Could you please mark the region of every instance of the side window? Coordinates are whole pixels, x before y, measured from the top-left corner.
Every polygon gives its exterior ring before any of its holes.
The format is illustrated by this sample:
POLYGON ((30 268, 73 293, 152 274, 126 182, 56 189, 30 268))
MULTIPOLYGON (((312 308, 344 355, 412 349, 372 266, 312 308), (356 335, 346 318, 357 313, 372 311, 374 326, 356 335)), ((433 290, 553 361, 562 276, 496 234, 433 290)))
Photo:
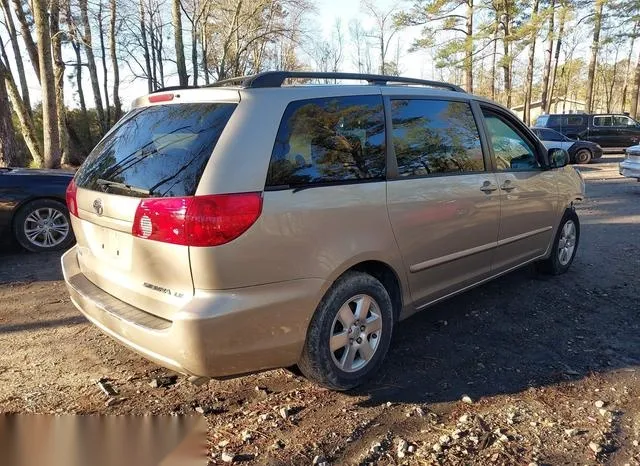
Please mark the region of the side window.
POLYGON ((522 136, 516 130, 514 126, 502 117, 486 109, 482 109, 495 156, 497 169, 500 171, 526 171, 539 169, 540 165, 536 159, 534 147, 522 136))
POLYGON ((584 118, 580 116, 569 116, 571 117, 567 117, 567 126, 582 126, 584 123, 584 118))
POLYGON ((563 140, 563 137, 558 133, 554 131, 550 130, 542 130, 543 132, 542 136, 542 140, 549 141, 554 141, 558 142, 563 140))
POLYGON ((550 122, 550 119, 548 115, 542 115, 537 118, 535 126, 547 126, 547 122, 550 122))
POLYGON ((612 120, 612 116, 594 116, 593 118, 593 122, 594 126, 603 127, 611 127, 613 124, 612 120))
POLYGON ((271 158, 266 185, 272 187, 277 186, 294 187, 303 185, 349 181, 385 179, 385 158, 384 117, 382 97, 373 95, 323 98, 297 101, 290 103, 285 111, 278 131, 271 158))
POLYGON ((613 119, 613 125, 623 127, 636 126, 637 123, 632 119, 626 116, 614 116, 613 119))
POLYGON ((478 129, 469 104, 464 102, 437 100, 423 100, 392 100, 392 137, 398 165, 398 173, 400 177, 420 176, 447 173, 459 173, 485 171, 485 167, 478 129))

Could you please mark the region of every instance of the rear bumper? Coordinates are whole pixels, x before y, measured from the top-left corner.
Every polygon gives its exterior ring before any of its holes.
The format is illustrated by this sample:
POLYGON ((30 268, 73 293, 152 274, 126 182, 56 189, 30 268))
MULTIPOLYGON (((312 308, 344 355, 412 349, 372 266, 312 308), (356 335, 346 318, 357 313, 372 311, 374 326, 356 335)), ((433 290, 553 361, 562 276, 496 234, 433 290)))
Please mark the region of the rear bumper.
POLYGON ((226 377, 295 364, 299 359, 306 336, 308 324, 317 305, 326 289, 324 281, 319 279, 297 280, 231 290, 213 291, 196 291, 194 298, 176 312, 172 320, 163 319, 131 306, 97 287, 82 274, 78 265, 76 246, 62 256, 62 265, 65 281, 73 303, 88 319, 105 333, 138 353, 160 365, 181 373, 193 376, 226 377))
POLYGON ((640 162, 636 162, 631 160, 625 160, 619 163, 619 171, 620 175, 631 178, 635 178, 640 180, 640 162))

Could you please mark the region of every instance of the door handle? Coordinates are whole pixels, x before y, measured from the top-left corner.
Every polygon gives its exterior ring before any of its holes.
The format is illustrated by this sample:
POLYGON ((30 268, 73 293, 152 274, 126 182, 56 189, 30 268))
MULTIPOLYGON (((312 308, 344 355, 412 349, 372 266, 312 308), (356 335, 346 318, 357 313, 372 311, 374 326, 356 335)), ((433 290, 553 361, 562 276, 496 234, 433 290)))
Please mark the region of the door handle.
POLYGON ((485 181, 481 187, 480 190, 488 194, 498 189, 496 185, 493 184, 489 181, 485 181))
POLYGON ((510 180, 505 180, 501 187, 500 188, 501 190, 509 192, 513 190, 516 186, 512 184, 510 180))

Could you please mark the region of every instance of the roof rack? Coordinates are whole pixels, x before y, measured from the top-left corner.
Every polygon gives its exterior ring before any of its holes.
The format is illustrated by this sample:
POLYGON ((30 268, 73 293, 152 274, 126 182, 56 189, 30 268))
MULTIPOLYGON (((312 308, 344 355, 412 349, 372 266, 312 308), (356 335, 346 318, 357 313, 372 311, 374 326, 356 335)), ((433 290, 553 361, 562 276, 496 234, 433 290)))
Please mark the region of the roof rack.
POLYGON ((367 81, 370 85, 386 85, 390 83, 415 84, 445 89, 458 92, 466 92, 460 87, 450 83, 428 80, 395 76, 354 73, 328 72, 284 71, 269 71, 250 76, 229 78, 206 86, 204 87, 217 87, 232 84, 239 84, 243 87, 248 88, 258 88, 281 87, 286 79, 330 79, 353 80, 367 81))
POLYGON ((332 72, 279 71, 269 71, 247 76, 235 77, 218 81, 212 84, 201 86, 174 86, 161 88, 151 92, 154 93, 184 89, 190 89, 214 87, 220 87, 230 85, 238 85, 245 88, 264 88, 281 87, 287 79, 329 79, 352 80, 366 81, 371 85, 378 85, 382 86, 390 83, 413 84, 445 89, 457 92, 466 92, 460 87, 450 83, 412 78, 405 77, 371 74, 332 72))

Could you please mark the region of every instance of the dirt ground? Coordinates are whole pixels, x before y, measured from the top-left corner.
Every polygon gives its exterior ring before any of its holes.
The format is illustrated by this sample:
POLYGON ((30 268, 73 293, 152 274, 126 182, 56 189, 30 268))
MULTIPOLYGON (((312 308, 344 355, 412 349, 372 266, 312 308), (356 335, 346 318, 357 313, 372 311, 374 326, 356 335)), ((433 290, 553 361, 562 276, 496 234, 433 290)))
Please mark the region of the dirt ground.
POLYGON ((58 254, 27 254, 5 246, 0 255, 0 413, 204 414, 209 422, 210 462, 217 465, 232 459, 243 464, 275 465, 346 464, 414 465, 431 464, 640 464, 640 183, 618 177, 616 163, 620 156, 607 156, 602 162, 581 168, 587 182, 588 200, 578 208, 583 230, 574 267, 564 276, 551 278, 536 275, 532 268, 523 269, 440 304, 399 324, 384 368, 374 382, 354 393, 337 393, 322 389, 289 371, 280 370, 194 387, 181 377, 168 387, 152 388, 150 380, 169 373, 113 342, 86 322, 70 302, 62 281, 58 254), (120 393, 109 403, 95 382, 105 376, 120 393))

